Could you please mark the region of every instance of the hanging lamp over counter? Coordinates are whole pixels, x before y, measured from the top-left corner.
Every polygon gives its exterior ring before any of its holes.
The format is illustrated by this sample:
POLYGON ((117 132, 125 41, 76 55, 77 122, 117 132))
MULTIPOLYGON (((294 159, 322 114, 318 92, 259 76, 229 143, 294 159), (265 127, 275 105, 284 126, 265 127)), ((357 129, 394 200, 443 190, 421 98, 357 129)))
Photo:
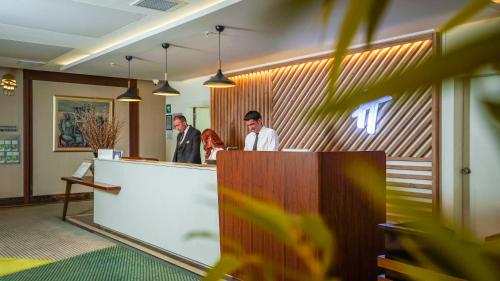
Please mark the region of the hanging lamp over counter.
POLYGON ((126 91, 121 95, 117 97, 117 101, 130 102, 138 102, 142 101, 142 98, 138 96, 138 91, 137 87, 132 88, 131 86, 130 73, 130 66, 131 60, 134 58, 131 56, 127 56, 125 57, 128 62, 128 87, 126 91))
POLYGON ((168 43, 162 43, 162 46, 165 50, 165 80, 163 84, 160 88, 155 89, 152 93, 156 95, 165 96, 176 96, 180 95, 180 92, 169 85, 168 78, 168 49, 171 45, 168 43))
POLYGON ((218 34, 218 68, 217 73, 208 80, 203 83, 205 86, 213 88, 224 88, 235 87, 236 83, 223 75, 221 68, 221 46, 220 48, 221 34, 225 28, 223 25, 218 25, 215 27, 218 34))

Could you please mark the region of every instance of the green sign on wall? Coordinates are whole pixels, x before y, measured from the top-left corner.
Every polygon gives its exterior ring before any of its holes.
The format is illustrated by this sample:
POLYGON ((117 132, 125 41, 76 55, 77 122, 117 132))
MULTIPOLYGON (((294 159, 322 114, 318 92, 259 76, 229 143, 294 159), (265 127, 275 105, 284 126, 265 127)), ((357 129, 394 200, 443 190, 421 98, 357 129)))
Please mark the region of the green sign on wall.
POLYGON ((172 112, 171 109, 171 104, 166 104, 166 114, 170 114, 172 112))

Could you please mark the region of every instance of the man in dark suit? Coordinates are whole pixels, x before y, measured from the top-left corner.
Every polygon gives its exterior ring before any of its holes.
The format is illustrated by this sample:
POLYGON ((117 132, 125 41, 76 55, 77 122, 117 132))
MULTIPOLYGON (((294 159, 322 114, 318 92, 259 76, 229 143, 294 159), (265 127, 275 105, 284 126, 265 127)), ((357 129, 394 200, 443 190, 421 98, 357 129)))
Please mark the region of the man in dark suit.
POLYGON ((187 124, 186 118, 182 115, 178 115, 174 117, 173 124, 175 128, 179 133, 177 137, 177 143, 173 159, 173 162, 201 164, 200 149, 201 135, 200 131, 193 127, 187 124))

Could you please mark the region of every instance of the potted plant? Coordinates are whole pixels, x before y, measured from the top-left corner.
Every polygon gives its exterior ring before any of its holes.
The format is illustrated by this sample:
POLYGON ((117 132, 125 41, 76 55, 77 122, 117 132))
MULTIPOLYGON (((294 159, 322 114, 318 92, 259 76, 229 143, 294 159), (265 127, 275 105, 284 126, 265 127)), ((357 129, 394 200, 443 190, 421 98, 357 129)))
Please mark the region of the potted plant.
POLYGON ((97 157, 97 150, 103 148, 114 149, 115 145, 119 138, 120 131, 124 124, 116 118, 108 118, 97 113, 94 108, 90 108, 87 110, 82 112, 77 115, 77 125, 81 132, 86 142, 91 148, 95 157, 97 157))

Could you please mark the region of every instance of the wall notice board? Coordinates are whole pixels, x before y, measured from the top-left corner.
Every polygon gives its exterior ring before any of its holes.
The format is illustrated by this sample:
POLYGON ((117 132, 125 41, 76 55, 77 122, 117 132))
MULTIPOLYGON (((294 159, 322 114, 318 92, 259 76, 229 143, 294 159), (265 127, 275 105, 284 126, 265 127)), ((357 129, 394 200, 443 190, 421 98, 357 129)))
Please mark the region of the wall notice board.
POLYGON ((20 145, 19 136, 0 136, 0 164, 19 164, 20 162, 20 145))

